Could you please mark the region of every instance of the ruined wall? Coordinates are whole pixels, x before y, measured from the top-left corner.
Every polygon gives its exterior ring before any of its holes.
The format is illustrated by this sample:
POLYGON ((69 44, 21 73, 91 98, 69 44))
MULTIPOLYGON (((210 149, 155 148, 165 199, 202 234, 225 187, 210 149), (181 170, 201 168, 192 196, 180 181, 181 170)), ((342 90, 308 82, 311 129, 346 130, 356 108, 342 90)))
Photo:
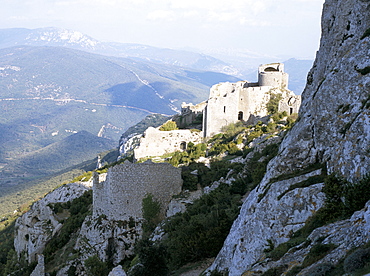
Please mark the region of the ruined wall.
POLYGON ((118 220, 127 221, 131 217, 135 219, 142 219, 142 200, 147 194, 152 194, 154 199, 158 200, 161 204, 161 212, 163 215, 173 195, 180 194, 182 185, 181 170, 167 163, 154 163, 150 161, 136 164, 127 161, 124 163, 110 168, 108 172, 106 181, 100 183, 95 179, 93 187, 94 200, 93 205, 93 216, 105 215, 108 220, 118 220))
POLYGON ((294 113, 298 113, 301 103, 301 96, 299 95, 295 95, 293 96, 284 98, 284 99, 279 102, 279 104, 278 111, 281 112, 286 111, 288 115, 290 115, 294 113))
POLYGON ((134 156, 136 160, 147 157, 154 156, 159 156, 176 151, 180 151, 184 150, 189 142, 193 142, 195 144, 203 142, 203 136, 202 132, 198 132, 189 130, 184 130, 162 131, 152 127, 149 127, 145 132, 143 137, 140 140, 140 144, 138 148, 134 149, 134 156))
POLYGON ((243 120, 249 123, 254 123, 255 120, 267 115, 266 104, 270 98, 269 91, 272 87, 260 87, 262 86, 251 87, 249 83, 244 81, 234 83, 222 83, 212 86, 210 92, 210 96, 205 112, 203 130, 205 137, 209 137, 215 134, 220 133, 222 128, 228 124, 237 122, 239 120, 243 120))
POLYGON ((240 120, 244 121, 248 124, 254 124, 268 115, 266 104, 270 101, 271 93, 282 94, 283 97, 279 105, 279 112, 286 111, 288 114, 297 113, 299 109, 301 101, 300 96, 295 95, 292 91, 288 90, 288 74, 283 72, 285 66, 281 63, 266 64, 259 67, 259 83, 250 83, 246 81, 242 81, 235 83, 222 83, 214 85, 210 90, 210 95, 203 116, 203 132, 205 137, 209 137, 221 132, 223 127, 231 123, 235 123, 240 120))
POLYGON ((188 125, 192 124, 197 121, 198 117, 202 115, 205 108, 207 104, 206 102, 202 102, 198 104, 194 105, 191 103, 187 103, 183 102, 181 106, 181 114, 177 116, 175 116, 173 120, 176 121, 177 125, 181 128, 186 128, 188 125))

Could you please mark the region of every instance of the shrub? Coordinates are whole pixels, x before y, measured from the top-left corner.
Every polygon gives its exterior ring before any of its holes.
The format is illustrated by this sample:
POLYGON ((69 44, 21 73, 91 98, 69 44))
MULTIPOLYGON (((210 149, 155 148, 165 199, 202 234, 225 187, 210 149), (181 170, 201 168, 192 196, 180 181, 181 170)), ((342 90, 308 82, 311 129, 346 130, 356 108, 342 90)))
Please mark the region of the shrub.
POLYGON ((177 130, 178 128, 176 122, 172 121, 168 120, 170 121, 168 121, 162 125, 159 129, 161 131, 168 131, 177 130))
POLYGON ((369 261, 370 263, 370 248, 366 248, 368 249, 358 249, 351 254, 344 260, 343 267, 345 271, 345 272, 350 273, 354 272, 359 269, 363 268, 369 261))
POLYGON ((306 272, 306 275, 315 276, 322 276, 329 275, 329 274, 334 267, 330 264, 324 263, 323 264, 319 264, 312 267, 306 272))
POLYGON ((266 105, 267 110, 269 114, 274 114, 278 112, 278 107, 279 103, 282 98, 282 95, 280 94, 276 94, 270 93, 270 99, 268 103, 266 105))
POLYGON ((148 239, 144 239, 139 241, 135 248, 135 252, 137 255, 137 259, 138 265, 133 266, 129 274, 131 276, 163 276, 168 275, 168 268, 166 264, 167 253, 165 248, 161 245, 156 245, 148 239))
POLYGON ((94 255, 85 260, 85 263, 84 263, 87 270, 88 275, 92 276, 101 275, 101 276, 108 275, 109 271, 108 264, 102 261, 95 255, 94 255))
POLYGON ((306 256, 302 265, 304 267, 306 267, 312 264, 321 259, 325 256, 332 250, 336 247, 334 244, 324 244, 318 243, 311 247, 309 254, 306 256))
POLYGON ((142 201, 142 205, 143 217, 145 219, 145 223, 143 224, 143 228, 145 232, 149 233, 153 231, 158 223, 159 223, 161 219, 160 216, 160 211, 161 207, 159 202, 153 199, 153 195, 151 194, 147 194, 143 199, 142 201))

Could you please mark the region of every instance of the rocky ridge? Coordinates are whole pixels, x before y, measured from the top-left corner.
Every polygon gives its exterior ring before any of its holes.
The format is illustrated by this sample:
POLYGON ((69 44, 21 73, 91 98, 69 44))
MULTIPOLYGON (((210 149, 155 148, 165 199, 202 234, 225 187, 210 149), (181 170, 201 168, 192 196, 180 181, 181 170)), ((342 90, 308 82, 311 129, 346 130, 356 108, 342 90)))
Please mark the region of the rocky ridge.
MULTIPOLYGON (((267 172, 261 183, 246 199, 239 216, 234 223, 221 251, 209 270, 228 271, 229 275, 258 275, 249 272, 255 263, 262 260, 265 255, 263 250, 269 239, 275 246, 290 239, 291 234, 303 226, 306 220, 322 206, 325 196, 320 192, 322 184, 318 183, 305 188, 299 188, 287 193, 279 200, 277 196, 286 191, 290 184, 297 183, 298 179, 293 178, 278 182, 274 181, 274 177, 299 171, 315 163, 327 164, 328 173, 335 173, 353 181, 365 176, 369 171, 370 165, 369 150, 370 138, 369 105, 370 77, 369 73, 370 63, 369 56, 370 52, 368 31, 370 19, 370 1, 354 1, 356 2, 327 0, 324 5, 322 20, 322 38, 315 62, 308 76, 307 85, 302 95, 302 102, 298 121, 285 138, 280 147, 278 156, 269 163, 267 172)), ((318 232, 328 230, 331 234, 324 242, 338 242, 336 257, 327 255, 333 265, 349 249, 369 241, 368 205, 364 211, 356 213, 349 221, 344 221, 317 230, 311 234, 313 239, 318 232), (363 233, 351 241, 338 229, 345 225, 350 232, 363 233), (358 225, 355 224, 356 218, 361 218, 358 225), (357 232, 355 226, 362 230, 357 232)), ((264 265, 264 271, 275 264, 264 265)), ((307 173, 300 177, 310 177, 307 173)))

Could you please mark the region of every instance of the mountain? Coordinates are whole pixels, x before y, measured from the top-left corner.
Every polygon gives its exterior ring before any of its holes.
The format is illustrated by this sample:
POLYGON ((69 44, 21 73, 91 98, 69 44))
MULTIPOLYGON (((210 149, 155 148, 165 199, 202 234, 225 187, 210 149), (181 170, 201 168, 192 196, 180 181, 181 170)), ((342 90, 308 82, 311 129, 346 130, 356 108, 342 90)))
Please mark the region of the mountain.
POLYGON ((184 101, 189 102, 203 101, 208 95, 210 82, 235 81, 234 77, 218 73, 198 71, 176 67, 135 61, 128 59, 103 56, 60 47, 38 47, 22 46, 0 49, 0 86, 1 94, 0 98, 1 118, 0 128, 3 134, 0 139, 0 155, 3 159, 21 155, 59 140, 73 133, 83 130, 118 141, 123 130, 137 122, 148 114, 152 113, 173 114, 180 108, 180 103, 184 101))
POLYGON ((4 48, 21 45, 38 46, 49 46, 64 47, 86 51, 98 54, 113 56, 127 57, 136 59, 140 61, 149 61, 155 63, 179 66, 186 67, 197 70, 212 71, 231 75, 240 76, 238 70, 228 63, 207 55, 189 51, 181 50, 177 50, 161 48, 145 45, 126 43, 104 42, 99 41, 80 32, 69 30, 49 27, 49 28, 28 29, 22 28, 4 29, 0 29, 0 48, 4 48))

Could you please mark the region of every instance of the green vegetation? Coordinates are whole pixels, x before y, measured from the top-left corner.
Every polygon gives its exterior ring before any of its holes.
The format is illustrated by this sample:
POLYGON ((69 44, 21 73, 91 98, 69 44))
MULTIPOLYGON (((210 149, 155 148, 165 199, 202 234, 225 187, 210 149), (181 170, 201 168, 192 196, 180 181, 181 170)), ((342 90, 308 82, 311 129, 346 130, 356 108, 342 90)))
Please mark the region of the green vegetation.
POLYGON ((166 264, 166 260, 168 256, 165 248, 161 245, 157 245, 147 239, 142 239, 144 240, 139 241, 135 248, 136 257, 131 264, 132 268, 129 275, 132 276, 164 276, 168 275, 169 270, 166 264))
POLYGON ((366 74, 370 73, 370 66, 367 66, 361 69, 357 68, 356 67, 356 71, 363 75, 368 75, 366 74))
MULTIPOLYGON (((292 238, 288 242, 280 244, 267 253, 267 257, 277 260, 281 258, 289 249, 306 241, 306 246, 310 241, 305 240, 314 229, 333 222, 347 218, 357 211, 364 207, 365 203, 370 199, 370 176, 365 177, 356 183, 351 183, 332 174, 325 177, 323 191, 326 195, 325 205, 320 209, 311 217, 307 221, 303 227, 293 234, 292 238)), ((327 252, 333 249, 333 245, 315 245, 311 250, 312 257, 308 257, 300 268, 300 270, 325 256, 327 252)))
POLYGON ((143 198, 142 203, 143 218, 145 219, 145 223, 143 224, 144 234, 148 235, 154 230, 156 226, 162 219, 160 215, 160 211, 161 207, 159 202, 154 199, 152 194, 148 194, 143 198))
POLYGON ((162 125, 159 129, 161 131, 168 131, 177 130, 178 128, 176 122, 174 121, 168 120, 170 121, 168 121, 162 125))
POLYGON ((206 155, 206 151, 207 147, 204 143, 196 144, 195 146, 193 142, 189 142, 185 151, 181 152, 177 152, 173 153, 171 157, 168 161, 168 162, 174 166, 178 166, 180 164, 188 164, 195 161, 197 159, 206 155))
POLYGON ((270 93, 270 99, 268 103, 267 102, 266 107, 267 109, 269 114, 274 114, 278 112, 278 108, 280 100, 282 99, 282 94, 280 94, 270 93))
POLYGON ((108 275, 110 271, 106 262, 101 261, 96 255, 94 255, 85 260, 85 266, 87 270, 87 274, 90 276, 98 276, 96 275, 104 276, 108 275))
POLYGON ((92 203, 92 190, 85 192, 81 197, 75 198, 72 202, 57 203, 50 207, 52 207, 56 213, 61 212, 64 210, 68 211, 70 215, 63 223, 63 225, 59 233, 52 238, 46 245, 44 250, 45 262, 46 263, 53 261, 55 257, 55 252, 59 249, 63 248, 67 244, 70 239, 72 234, 76 232, 81 226, 85 218, 90 212, 90 207, 92 203))

